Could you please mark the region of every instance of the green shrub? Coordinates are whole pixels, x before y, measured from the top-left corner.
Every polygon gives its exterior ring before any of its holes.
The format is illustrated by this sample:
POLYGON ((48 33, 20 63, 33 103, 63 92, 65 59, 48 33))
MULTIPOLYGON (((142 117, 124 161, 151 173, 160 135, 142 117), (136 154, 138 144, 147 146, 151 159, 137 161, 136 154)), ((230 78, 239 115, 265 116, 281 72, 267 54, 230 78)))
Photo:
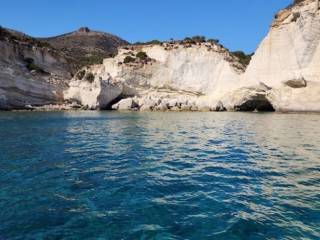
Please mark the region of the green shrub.
POLYGON ((130 56, 126 56, 124 60, 124 62, 125 64, 135 62, 135 58, 134 58, 130 56))
POLYGON ((76 75, 76 78, 80 80, 82 80, 84 78, 86 71, 84 70, 79 71, 76 75))
POLYGON ((93 73, 89 72, 89 74, 88 72, 85 78, 88 82, 92 83, 94 81, 95 77, 93 73))
POLYGON ((45 74, 49 74, 49 73, 45 71, 34 63, 34 59, 30 58, 26 58, 22 59, 24 60, 26 68, 31 72, 32 71, 36 71, 38 73, 45 74))
POLYGON ((201 43, 206 41, 206 37, 202 36, 194 36, 193 35, 192 40, 197 43, 201 43))
POLYGON ((137 53, 136 56, 138 58, 141 60, 145 60, 148 59, 148 54, 147 56, 146 52, 141 51, 137 53))
POLYGON ((161 41, 157 40, 153 40, 149 42, 148 43, 148 44, 153 45, 160 45, 163 43, 161 41))
POLYGON ((102 56, 92 56, 88 57, 84 57, 79 59, 80 67, 88 66, 98 64, 102 64, 103 62, 104 57, 102 56))
POLYGON ((192 38, 188 37, 186 37, 183 41, 186 43, 194 44, 195 42, 192 38))
POLYGON ((300 17, 302 15, 298 12, 294 12, 296 13, 293 13, 293 17, 292 22, 296 22, 300 17))
POLYGON ((32 39, 29 40, 31 45, 34 45, 41 48, 46 48, 53 49, 53 48, 50 44, 50 43, 44 41, 40 41, 32 39))
POLYGON ((211 43, 216 43, 217 45, 220 41, 217 39, 208 39, 207 41, 211 43))
POLYGON ((253 53, 251 54, 246 55, 248 54, 246 54, 242 51, 236 51, 231 53, 238 58, 240 62, 241 63, 245 66, 248 66, 250 62, 253 55, 253 53))
POLYGON ((132 45, 160 45, 163 43, 161 41, 157 40, 150 40, 152 41, 142 42, 137 42, 132 45))

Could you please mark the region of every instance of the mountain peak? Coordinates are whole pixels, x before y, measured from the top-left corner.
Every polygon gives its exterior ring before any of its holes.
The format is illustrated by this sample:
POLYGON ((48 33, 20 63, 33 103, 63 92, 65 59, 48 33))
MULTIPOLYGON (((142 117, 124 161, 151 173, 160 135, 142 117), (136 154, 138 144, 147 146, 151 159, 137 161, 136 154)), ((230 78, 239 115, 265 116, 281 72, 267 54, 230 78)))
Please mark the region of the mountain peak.
POLYGON ((89 33, 91 30, 87 27, 80 27, 77 32, 84 33, 89 33))

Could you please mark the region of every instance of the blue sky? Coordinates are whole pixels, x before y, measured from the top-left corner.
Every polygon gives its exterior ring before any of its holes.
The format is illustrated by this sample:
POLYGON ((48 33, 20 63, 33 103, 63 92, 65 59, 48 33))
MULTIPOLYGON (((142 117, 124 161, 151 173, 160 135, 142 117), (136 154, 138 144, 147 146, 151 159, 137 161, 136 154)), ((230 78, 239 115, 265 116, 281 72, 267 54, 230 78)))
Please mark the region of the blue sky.
POLYGON ((249 53, 254 51, 267 32, 274 15, 278 10, 287 6, 292 0, 156 0, 111 0, 27 0, 6 0, 1 3, 0 25, 22 31, 33 36, 43 37, 56 35, 77 29, 81 26, 88 26, 89 28, 113 33, 131 42, 153 40, 151 39, 167 40, 171 38, 182 39, 187 36, 199 35, 219 39, 221 43, 231 50, 243 50, 249 53))

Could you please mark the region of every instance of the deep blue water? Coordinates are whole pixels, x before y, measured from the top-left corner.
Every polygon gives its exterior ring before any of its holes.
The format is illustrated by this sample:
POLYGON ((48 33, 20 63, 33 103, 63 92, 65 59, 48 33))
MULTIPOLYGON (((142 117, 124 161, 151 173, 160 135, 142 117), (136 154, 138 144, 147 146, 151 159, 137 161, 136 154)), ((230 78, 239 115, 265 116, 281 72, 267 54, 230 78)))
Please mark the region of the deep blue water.
POLYGON ((320 115, 216 113, 110 113, 106 112, 42 113, 15 113, 1 112, 0 117, 0 239, 129 239, 224 239, 228 240, 245 239, 320 239, 320 115))

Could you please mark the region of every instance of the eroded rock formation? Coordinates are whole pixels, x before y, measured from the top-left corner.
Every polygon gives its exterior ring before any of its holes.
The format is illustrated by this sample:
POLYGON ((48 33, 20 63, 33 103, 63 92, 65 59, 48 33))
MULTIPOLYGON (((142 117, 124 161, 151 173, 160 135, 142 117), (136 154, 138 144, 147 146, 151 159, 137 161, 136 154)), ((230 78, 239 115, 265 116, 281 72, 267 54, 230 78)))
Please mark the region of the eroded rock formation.
MULTIPOLYGON (((278 111, 320 111, 320 11, 318 6, 319 0, 301 0, 295 2, 295 4, 278 13, 272 25, 269 33, 260 45, 252 59, 245 73, 241 78, 240 87, 246 89, 249 95, 253 91, 262 91, 271 105, 278 111), (269 89, 260 89, 261 84, 266 85, 269 89)), ((229 94, 229 96, 239 93, 239 91, 229 94)), ((231 108, 234 106, 230 105, 227 107, 231 108)), ((244 99, 240 98, 240 102, 244 99)))
MULTIPOLYGON (((320 112, 320 12, 318 0, 299 0, 277 14, 266 37, 262 42, 247 67, 250 57, 241 60, 242 54, 232 54, 215 40, 206 41, 203 37, 187 38, 183 41, 158 42, 121 47, 115 57, 105 59, 102 64, 84 67, 70 80, 70 62, 68 66, 68 57, 48 47, 29 44, 24 46, 21 40, 0 39, 0 43, 4 53, 0 57, 0 108, 23 108, 30 105, 41 105, 64 102, 76 108, 154 111, 282 111, 305 111, 320 112)), ((75 37, 97 35, 86 28, 82 28, 71 36, 75 37)))
POLYGON ((0 47, 1 51, 0 58, 0 109, 25 109, 33 106, 37 106, 49 104, 61 104, 64 100, 63 91, 67 86, 67 82, 71 77, 68 60, 64 55, 57 52, 49 46, 27 36, 1 28, 0 31, 0 47))
MULTIPOLYGON (((103 64, 87 68, 94 75, 96 80, 91 85, 93 90, 97 81, 106 81, 122 90, 121 95, 124 98, 135 98, 134 102, 136 103, 133 108, 143 110, 182 110, 186 111, 191 109, 208 110, 216 107, 219 99, 228 92, 236 88, 240 80, 240 76, 244 71, 245 67, 241 64, 237 58, 231 54, 219 44, 211 42, 201 42, 193 44, 183 42, 167 43, 157 45, 131 46, 120 49, 119 54, 115 58, 109 59, 105 59, 103 64)), ((74 89, 78 85, 78 91, 81 96, 82 82, 76 77, 71 83, 74 89)), ((87 99, 75 97, 69 97, 71 101, 74 100, 79 101, 85 105, 88 103, 87 99)), ((106 106, 111 102, 111 97, 108 102, 98 103, 106 106)), ((88 104, 88 109, 92 108, 98 104, 88 104)), ((116 105, 114 108, 122 110, 116 105)), ((66 96, 69 96, 69 89, 66 96)))

